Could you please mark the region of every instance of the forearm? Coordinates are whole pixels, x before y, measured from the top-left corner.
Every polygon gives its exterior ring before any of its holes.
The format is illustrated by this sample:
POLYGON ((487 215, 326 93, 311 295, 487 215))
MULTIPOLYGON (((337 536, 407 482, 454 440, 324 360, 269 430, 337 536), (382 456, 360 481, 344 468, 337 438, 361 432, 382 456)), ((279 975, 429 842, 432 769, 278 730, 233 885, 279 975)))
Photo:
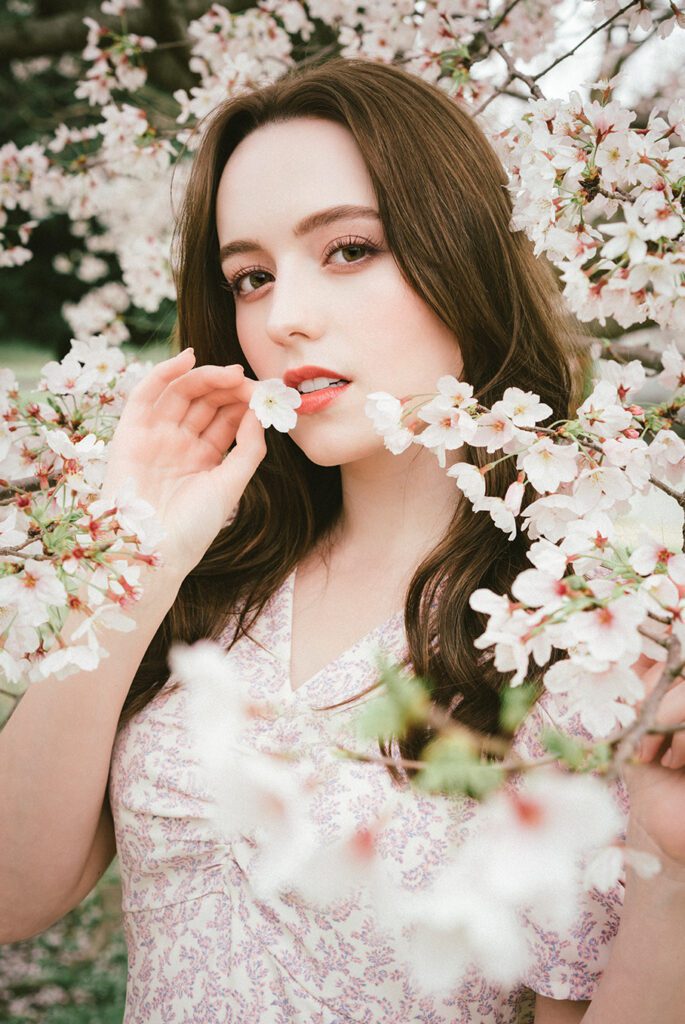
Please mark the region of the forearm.
MULTIPOLYGON (((31 684, 0 737, 0 920, 3 933, 9 919, 21 913, 31 919, 33 901, 38 910, 77 881, 95 834, 106 789, 111 751, 119 715, 132 680, 149 643, 178 591, 179 581, 156 570, 146 578, 147 586, 140 602, 127 612, 138 624, 133 632, 104 631, 100 642, 110 653, 93 672, 80 672, 63 679, 52 678, 31 684)), ((63 637, 67 640, 82 617, 74 617, 66 623, 63 637)))
MULTIPOLYGON (((590 1006, 582 1020, 583 1024, 683 1024, 685 1008, 685 870, 665 866, 661 874, 649 880, 640 879, 628 868, 625 898, 620 927, 613 944, 609 962, 590 1006)), ((629 845, 645 849, 645 842, 629 835, 629 845)))

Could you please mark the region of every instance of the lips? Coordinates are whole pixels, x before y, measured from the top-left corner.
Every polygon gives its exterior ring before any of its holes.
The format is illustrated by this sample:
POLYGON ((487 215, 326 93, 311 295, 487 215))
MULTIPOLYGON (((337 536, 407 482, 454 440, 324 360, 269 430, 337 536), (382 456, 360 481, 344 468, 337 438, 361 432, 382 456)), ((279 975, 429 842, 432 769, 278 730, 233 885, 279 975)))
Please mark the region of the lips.
POLYGON ((319 377, 328 377, 335 380, 350 380, 337 371, 317 366, 307 365, 290 370, 285 373, 282 379, 284 384, 288 387, 296 388, 302 381, 313 379, 319 377))

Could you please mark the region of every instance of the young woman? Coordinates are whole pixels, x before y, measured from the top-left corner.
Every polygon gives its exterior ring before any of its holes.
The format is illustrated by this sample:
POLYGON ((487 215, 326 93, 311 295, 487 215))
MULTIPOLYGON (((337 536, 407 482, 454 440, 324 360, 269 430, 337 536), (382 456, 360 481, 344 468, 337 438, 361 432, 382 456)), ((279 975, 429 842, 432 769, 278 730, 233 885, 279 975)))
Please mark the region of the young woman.
MULTIPOLYGON (((36 933, 84 897, 117 850, 121 861, 130 973, 125 1024, 164 1022, 419 1022, 675 1024, 684 995, 679 975, 685 902, 685 831, 673 822, 684 806, 681 740, 674 741, 675 765, 642 767, 631 787, 630 839, 664 859, 663 877, 646 883, 629 876, 624 911, 620 890, 590 893, 567 934, 529 931, 535 966, 520 985, 505 992, 472 970, 455 990, 435 996, 419 990, 362 903, 352 897, 327 913, 285 896, 266 900, 252 887, 250 840, 221 844, 210 826, 212 795, 203 786, 188 729, 184 689, 170 684, 167 656, 171 642, 219 638, 256 697, 279 697, 296 706, 305 728, 322 737, 329 705, 343 706, 374 681, 370 649, 378 643, 434 681, 436 698, 462 722, 496 732, 500 677, 471 645, 483 626, 466 602, 479 585, 504 592, 525 563, 524 541, 510 543, 486 516, 473 515, 431 453, 416 445, 398 457, 388 452, 363 411, 368 393, 425 394, 448 372, 471 382, 485 404, 513 385, 534 391, 562 418, 578 398, 577 357, 553 281, 521 234, 509 231, 510 209, 502 169, 476 124, 440 91, 393 67, 336 60, 225 103, 205 125, 181 212, 176 251, 181 354, 160 364, 131 395, 112 445, 105 494, 131 475, 166 527, 163 568, 149 572, 134 634, 112 642, 97 688, 87 674, 29 690, 2 737, 0 765, 31 764, 19 786, 2 798, 12 832, 3 849, 2 933, 6 940, 36 933), (330 378, 329 401, 305 399, 291 434, 265 433, 247 406, 257 380, 278 377, 290 383, 330 378)), ((417 796, 417 810, 387 850, 388 859, 418 888, 441 865, 450 837, 417 796)), ((334 837, 342 821, 384 799, 393 783, 388 773, 356 765, 331 779, 318 811, 322 842, 334 837)), ((492 493, 503 494, 512 477, 509 461, 488 479, 492 493)), ((530 754, 539 749, 532 724, 517 745, 530 754)), ((664 710, 664 720, 677 721, 684 711, 675 696, 664 710)), ((456 832, 468 815, 468 801, 455 802, 456 832)), ((414 735, 402 746, 414 755, 427 737, 414 735)), ((451 456, 482 462, 482 448, 451 456)))

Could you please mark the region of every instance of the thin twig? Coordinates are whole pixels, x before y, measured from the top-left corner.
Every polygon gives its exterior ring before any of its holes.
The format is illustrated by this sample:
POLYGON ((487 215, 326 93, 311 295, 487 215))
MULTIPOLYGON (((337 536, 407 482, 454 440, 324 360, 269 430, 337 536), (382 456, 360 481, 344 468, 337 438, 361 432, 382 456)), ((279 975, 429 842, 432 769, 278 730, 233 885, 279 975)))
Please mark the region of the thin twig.
POLYGON ((576 45, 570 50, 556 59, 542 71, 532 77, 535 81, 547 74, 552 69, 572 55, 595 35, 607 27, 618 18, 641 0, 632 0, 627 5, 606 19, 604 22, 597 26, 576 45))
POLYGON ((615 199, 622 202, 633 203, 636 201, 636 197, 633 196, 616 187, 613 191, 608 190, 601 186, 595 186, 596 192, 609 199, 615 199))
POLYGON ((617 778, 622 768, 633 756, 642 738, 652 727, 662 699, 673 683, 683 672, 685 665, 682 661, 681 643, 673 634, 669 646, 668 657, 661 676, 641 707, 639 716, 625 731, 617 746, 614 760, 607 774, 609 780, 617 778))
POLYGON ((494 92, 478 107, 471 113, 474 118, 482 114, 495 99, 504 94, 507 88, 513 80, 511 75, 509 75, 501 87, 496 88, 494 92))
POLYGON ((608 355, 611 359, 622 363, 637 360, 648 368, 657 370, 661 368, 661 361, 660 354, 656 352, 647 345, 637 346, 616 342, 618 343, 609 343, 604 349, 602 355, 608 355))
POLYGON ((506 6, 504 10, 495 20, 491 27, 491 31, 495 31, 511 12, 518 4, 521 0, 511 0, 511 2, 506 6))
POLYGON ((491 30, 483 30, 481 32, 493 51, 497 52, 504 61, 508 69, 511 79, 517 78, 526 84, 535 98, 540 99, 544 99, 543 93, 533 77, 522 72, 517 68, 514 60, 510 54, 505 49, 503 44, 498 43, 494 38, 491 30))

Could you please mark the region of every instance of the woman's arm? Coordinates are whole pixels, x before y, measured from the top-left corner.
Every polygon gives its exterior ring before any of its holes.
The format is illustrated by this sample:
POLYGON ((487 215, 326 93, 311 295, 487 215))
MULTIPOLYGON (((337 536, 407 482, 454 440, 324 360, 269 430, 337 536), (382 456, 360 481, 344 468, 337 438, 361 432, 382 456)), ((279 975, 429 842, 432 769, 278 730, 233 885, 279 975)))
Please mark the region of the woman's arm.
MULTIPOLYGON (((638 764, 625 765, 624 772, 631 800, 626 840, 627 847, 657 856, 662 866, 660 873, 651 879, 642 879, 627 865, 625 893, 620 926, 612 944, 609 959, 601 980, 584 1015, 562 1016, 573 1013, 572 1004, 554 1006, 552 1001, 538 997, 535 1024, 563 1024, 567 1021, 581 1021, 585 1024, 681 1024, 685 1018, 685 730, 672 733, 668 755, 663 758, 663 736, 657 734, 643 737, 638 764)), ((678 683, 662 698, 657 719, 658 725, 673 726, 685 721, 685 683, 678 683)), ((649 687, 664 668, 657 666, 643 676, 649 687)))
MULTIPOLYGON (((0 943, 14 942, 38 933, 66 912, 65 903, 83 875, 97 832, 107 785, 110 759, 120 712, 140 661, 179 589, 180 579, 162 568, 146 570, 143 598, 127 613, 136 623, 136 630, 126 633, 108 631, 100 642, 109 654, 96 671, 82 671, 62 680, 51 678, 31 684, 0 736, 0 943)), ((61 635, 66 642, 83 617, 78 613, 71 613, 61 635)), ((85 584, 81 595, 87 597, 85 584)))
POLYGON ((536 999, 535 1024, 681 1024, 685 1018, 685 879, 665 872, 650 881, 641 879, 628 869, 626 881, 626 895, 620 928, 613 943, 609 961, 591 1003, 551 999, 538 995, 536 999))
POLYGON ((537 994, 535 1006, 535 1024, 580 1024, 585 1019, 584 1015, 590 1004, 586 1001, 556 1000, 537 994))
MULTIPOLYGON (((627 869, 625 902, 620 927, 612 946, 609 962, 586 1014, 581 1019, 585 1024, 681 1024, 685 1018, 685 867, 666 867, 657 878, 643 880, 627 869)), ((647 844, 629 833, 628 844, 644 850, 647 844)))

